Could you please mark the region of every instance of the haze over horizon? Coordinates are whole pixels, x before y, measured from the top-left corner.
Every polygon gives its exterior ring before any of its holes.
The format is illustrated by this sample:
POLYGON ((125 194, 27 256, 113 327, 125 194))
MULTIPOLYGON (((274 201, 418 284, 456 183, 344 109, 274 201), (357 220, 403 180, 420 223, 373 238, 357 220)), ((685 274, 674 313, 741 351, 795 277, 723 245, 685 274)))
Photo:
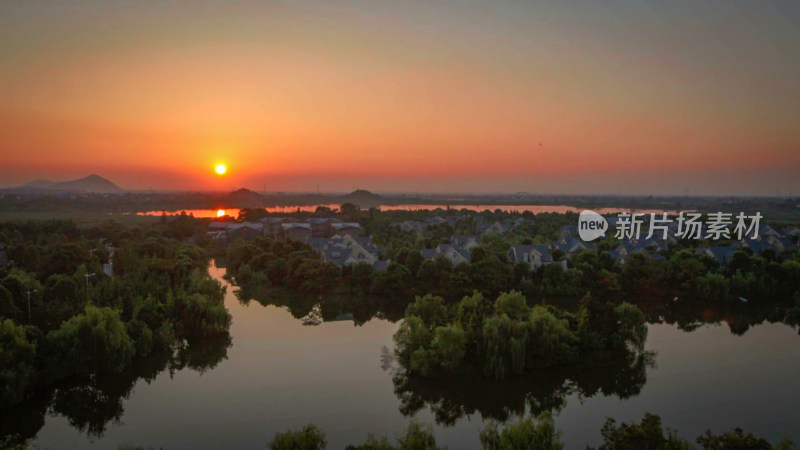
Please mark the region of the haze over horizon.
POLYGON ((377 192, 527 192, 561 194, 650 194, 783 195, 800 192, 800 3, 794 1, 635 2, 626 0, 545 3, 452 1, 226 2, 207 0, 190 9, 161 2, 78 1, 52 2, 34 0, 0 5, 0 123, 0 186, 18 185, 36 179, 67 180, 96 173, 127 189, 316 191, 349 191, 358 187, 377 192), (219 162, 228 166, 223 177, 212 170, 219 162))

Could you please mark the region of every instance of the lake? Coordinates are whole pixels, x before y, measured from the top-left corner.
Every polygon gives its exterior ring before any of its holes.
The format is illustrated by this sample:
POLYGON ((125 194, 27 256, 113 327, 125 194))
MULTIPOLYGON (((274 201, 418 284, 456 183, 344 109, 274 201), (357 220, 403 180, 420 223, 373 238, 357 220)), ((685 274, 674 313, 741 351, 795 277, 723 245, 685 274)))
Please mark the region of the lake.
MULTIPOLYGON (((326 432, 331 450, 365 441, 368 432, 393 438, 411 420, 400 411, 401 406, 421 421, 434 424, 438 443, 453 449, 476 448, 485 417, 498 417, 530 408, 525 398, 561 404, 556 420, 568 449, 600 443, 600 429, 608 415, 622 421, 639 420, 646 411, 661 415, 664 425, 693 440, 707 428, 719 433, 740 426, 774 442, 787 435, 800 442, 800 417, 797 413, 797 400, 800 396, 800 335, 788 325, 766 323, 749 328, 741 337, 732 333, 727 325, 703 325, 689 333, 672 325, 658 324, 650 326, 647 349, 656 352, 654 364, 603 368, 511 378, 500 383, 454 382, 421 384, 399 381, 381 367, 382 347, 390 348, 397 323, 375 318, 357 326, 350 320, 337 320, 306 327, 286 309, 253 301, 242 305, 222 276, 225 270, 211 265, 210 274, 227 286, 226 305, 233 317, 231 346, 197 348, 188 365, 173 372, 143 369, 122 391, 119 402, 109 401, 111 412, 92 429, 92 415, 83 411, 67 413, 51 411, 42 418, 43 424, 32 444, 40 448, 115 448, 121 444, 171 449, 263 448, 274 433, 313 422, 326 432), (405 404, 394 391, 402 392, 405 404)), ((70 411, 68 395, 59 411, 70 411)), ((91 395, 101 403, 108 400, 105 395, 91 395)), ((113 388, 103 387, 96 392, 116 392, 113 388)))
MULTIPOLYGON (((585 209, 566 205, 472 205, 420 204, 405 204, 403 205, 380 205, 379 208, 384 211, 391 211, 398 210, 407 211, 443 209, 449 208, 456 210, 466 209, 471 211, 498 210, 505 212, 531 212, 535 214, 542 213, 558 213, 562 214, 570 212, 579 213, 585 209)), ((138 215, 160 216, 164 214, 169 215, 178 215, 183 213, 199 218, 210 218, 226 216, 238 217, 241 208, 224 207, 217 209, 189 209, 168 211, 164 210, 156 210, 139 212, 138 215)), ((271 213, 292 213, 297 211, 306 212, 314 212, 318 206, 324 206, 333 209, 338 209, 340 204, 327 204, 323 205, 310 205, 278 206, 261 208, 271 213)), ((630 211, 630 208, 622 208, 605 207, 592 209, 601 214, 613 214, 622 211, 630 211)), ((660 213, 666 211, 647 209, 635 209, 634 212, 643 213, 660 213)), ((677 214, 678 211, 668 210, 669 214, 677 214)))

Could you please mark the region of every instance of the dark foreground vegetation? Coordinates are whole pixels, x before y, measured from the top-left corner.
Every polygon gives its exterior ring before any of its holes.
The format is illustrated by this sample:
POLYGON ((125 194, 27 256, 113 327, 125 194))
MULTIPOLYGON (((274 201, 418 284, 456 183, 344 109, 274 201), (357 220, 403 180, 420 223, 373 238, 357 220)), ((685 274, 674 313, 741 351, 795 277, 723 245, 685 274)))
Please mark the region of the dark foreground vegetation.
MULTIPOLYGON (((385 298, 401 303, 428 293, 442 298, 450 305, 477 291, 489 299, 513 290, 525 296, 531 304, 567 298, 580 299, 589 292, 598 300, 617 302, 621 299, 642 307, 649 319, 669 316, 669 309, 706 302, 705 308, 728 301, 772 304, 779 307, 760 319, 800 324, 800 254, 795 237, 787 238, 784 250, 771 247, 766 238, 750 248, 731 241, 676 240, 668 243, 656 240, 633 244, 606 239, 590 245, 575 245, 576 237, 563 235, 563 229, 578 223, 576 214, 484 212, 462 210, 396 211, 361 210, 353 205, 343 205, 340 211, 320 207, 316 213, 302 213, 303 218, 339 220, 358 223, 374 245, 366 248, 387 265, 382 271, 365 262, 338 265, 326 260, 307 242, 267 236, 239 238, 232 232, 225 245, 209 244, 226 257, 228 275, 244 290, 256 291, 265 287, 292 292, 296 296, 342 295, 385 298), (513 260, 512 253, 521 246, 540 246, 552 260, 542 266, 513 260), (481 232, 486 224, 516 223, 501 233, 490 230, 481 232), (459 248, 465 259, 450 258, 439 249, 459 248), (465 237, 474 238, 477 245, 460 248, 457 241, 465 237), (722 248, 730 251, 723 256, 715 257, 710 253, 722 248), (410 223, 425 227, 418 229, 401 228, 410 223), (630 253, 621 255, 622 248, 627 248, 630 253)), ((257 210, 244 209, 239 221, 281 217, 257 210)), ((738 321, 739 331, 745 331, 748 324, 738 321)))
MULTIPOLYGON (((411 415, 429 405, 438 424, 447 425, 478 410, 484 417, 502 422, 523 414, 551 414, 561 408, 570 395, 612 394, 624 399, 639 394, 654 356, 644 351, 648 323, 674 323, 688 332, 703 323, 726 321, 736 335, 763 321, 800 325, 800 253, 793 248, 780 252, 739 249, 722 263, 699 250, 709 243, 683 242, 631 255, 623 262, 612 257, 613 239, 589 249, 551 248, 553 263, 539 267, 511 261, 508 250, 518 245, 545 245, 559 239, 562 227, 576 223, 575 215, 454 211, 376 211, 344 204, 340 211, 323 208, 303 216, 357 222, 372 239, 381 261, 389 262, 381 270, 365 263, 338 265, 326 260, 308 242, 275 237, 229 235, 222 244, 207 234, 209 221, 183 216, 159 218, 146 225, 108 223, 84 230, 68 222, 43 222, 0 225, 0 345, 0 435, 4 446, 18 445, 36 435, 47 413, 64 416, 75 428, 100 437, 108 423, 122 418, 122 403, 139 379, 152 380, 160 373, 188 368, 204 372, 227 357, 230 317, 222 304, 223 290, 207 273, 208 255, 219 257, 241 300, 284 306, 309 325, 350 315, 358 325, 376 316, 402 322, 395 338, 393 381, 403 414, 411 415), (479 236, 466 261, 455 263, 444 255, 425 257, 424 253, 453 244, 457 234, 479 236), (478 225, 520 219, 522 224, 502 233, 488 231, 478 235, 478 225), (408 231, 394 225, 400 220, 431 223, 422 230, 408 231)), ((374 438, 358 448, 434 448, 423 426, 414 425, 405 439, 423 446, 374 438)), ((482 441, 487 448, 538 448, 509 446, 511 426, 485 431, 482 441)), ((641 424, 606 425, 603 436, 616 430, 641 437, 638 427, 652 426, 653 419, 646 416, 641 424)), ((543 416, 517 425, 523 429, 538 429, 550 420, 543 416)), ((240 221, 273 215, 244 209, 240 221)), ((711 440, 698 442, 704 448, 737 448, 711 440)), ((609 443, 601 448, 644 448, 609 443)), ((735 431, 727 439, 739 439, 735 431)))
MULTIPOLYGON (((710 430, 695 439, 697 445, 678 436, 677 431, 662 428, 660 416, 646 413, 640 423, 618 423, 609 417, 601 431, 603 442, 597 450, 689 450, 694 449, 715 450, 792 450, 798 447, 788 438, 774 445, 767 441, 739 428, 720 434, 713 434, 710 430)), ((561 439, 563 433, 556 428, 553 418, 548 413, 543 413, 535 418, 528 416, 502 426, 492 421, 480 432, 479 439, 484 450, 562 450, 564 445, 561 439)), ((363 444, 346 446, 347 450, 440 450, 431 427, 412 421, 393 443, 387 438, 370 435, 363 444)), ((314 425, 310 424, 300 429, 277 433, 268 444, 269 450, 321 450, 326 448, 327 442, 325 433, 314 425)))
POLYGON ((467 371, 476 371, 491 379, 499 380, 515 374, 572 364, 582 361, 620 358, 632 361, 643 351, 647 335, 647 324, 643 314, 636 306, 626 303, 615 304, 596 300, 590 295, 584 297, 577 312, 573 314, 555 307, 538 305, 530 308, 522 294, 513 292, 501 294, 493 302, 478 292, 447 308, 442 298, 429 295, 419 298, 408 306, 405 317, 394 337, 397 361, 411 374, 425 377, 452 376, 467 371))
POLYGON ((207 256, 201 247, 177 239, 173 228, 161 225, 127 228, 111 224, 89 230, 79 230, 70 222, 42 222, 16 225, 0 225, 0 240, 9 263, 0 268, 0 413, 3 435, 12 430, 23 436, 43 418, 26 423, 16 418, 43 415, 47 406, 74 419, 74 424, 91 432, 97 418, 120 418, 119 398, 127 394, 138 376, 148 378, 167 368, 171 370, 188 366, 198 368, 213 366, 219 359, 219 351, 208 351, 221 345, 223 352, 230 344, 228 330, 231 318, 223 304, 224 288, 207 274, 207 256), (201 343, 210 343, 205 356, 196 352, 201 343))

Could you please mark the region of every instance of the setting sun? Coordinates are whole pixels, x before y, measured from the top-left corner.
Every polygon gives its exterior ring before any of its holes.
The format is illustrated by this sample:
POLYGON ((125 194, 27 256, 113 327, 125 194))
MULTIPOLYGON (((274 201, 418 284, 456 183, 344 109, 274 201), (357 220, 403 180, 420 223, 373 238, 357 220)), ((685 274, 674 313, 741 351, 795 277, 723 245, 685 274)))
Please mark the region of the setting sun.
MULTIPOLYGON (((216 214, 218 218, 219 217, 222 217, 226 215, 226 214, 225 210, 219 209, 216 214)), ((222 168, 224 169, 224 167, 222 168)), ((224 170, 222 171, 224 172, 224 170)))
POLYGON ((215 167, 215 170, 217 174, 222 175, 226 173, 227 169, 225 165, 221 164, 220 164, 215 167))

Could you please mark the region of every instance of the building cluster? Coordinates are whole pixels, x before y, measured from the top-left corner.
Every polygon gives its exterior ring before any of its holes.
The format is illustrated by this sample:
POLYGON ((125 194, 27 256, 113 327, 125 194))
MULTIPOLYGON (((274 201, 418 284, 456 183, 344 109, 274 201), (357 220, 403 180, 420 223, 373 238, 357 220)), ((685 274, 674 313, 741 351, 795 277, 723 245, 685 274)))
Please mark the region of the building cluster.
POLYGON ((351 223, 332 218, 311 218, 300 220, 289 217, 268 217, 255 222, 211 222, 208 233, 212 239, 223 241, 234 240, 238 238, 247 239, 264 236, 282 239, 301 241, 305 241, 310 238, 320 238, 338 235, 342 236, 347 235, 355 236, 360 234, 364 231, 359 223, 351 223))
POLYGON ((410 232, 424 233, 429 227, 444 224, 456 227, 458 223, 469 218, 475 222, 475 230, 477 234, 493 233, 500 234, 513 230, 524 224, 534 224, 533 220, 520 217, 492 221, 488 220, 482 216, 473 216, 449 215, 444 217, 438 216, 429 217, 422 220, 408 220, 400 222, 392 222, 392 226, 403 231, 410 232))
POLYGON ((331 262, 340 267, 354 265, 360 263, 365 263, 371 266, 376 270, 384 270, 389 266, 389 261, 380 259, 385 253, 387 249, 375 245, 370 237, 363 237, 346 235, 342 236, 337 235, 330 238, 320 238, 316 237, 308 238, 306 241, 321 257, 323 261, 331 262))
MULTIPOLYGON (((377 270, 385 270, 390 262, 385 259, 386 249, 375 244, 370 237, 362 235, 364 231, 360 224, 345 222, 332 218, 312 218, 301 220, 289 217, 269 217, 256 222, 211 222, 208 233, 213 239, 227 241, 265 236, 307 242, 322 259, 342 267, 364 262, 377 270)), ((566 259, 562 255, 570 255, 583 250, 597 250, 596 242, 586 242, 580 239, 577 226, 565 226, 560 229, 558 239, 545 245, 512 245, 506 254, 510 263, 527 263, 534 271, 553 263, 566 271, 567 265, 566 259)), ((481 216, 469 216, 474 222, 476 234, 455 234, 449 237, 449 243, 441 243, 435 248, 420 250, 424 259, 431 260, 441 257, 446 258, 454 265, 470 262, 472 251, 481 244, 481 235, 488 233, 504 234, 525 225, 534 225, 534 220, 521 217, 490 221, 481 216)), ((733 241, 727 240, 725 245, 698 248, 698 253, 708 255, 725 266, 736 250, 747 248, 759 255, 768 250, 778 253, 790 249, 798 249, 797 241, 800 236, 800 228, 792 227, 782 229, 763 224, 757 237, 733 241)), ((606 251, 617 263, 624 264, 636 253, 655 259, 665 259, 659 252, 668 249, 679 241, 677 223, 665 233, 659 232, 652 235, 646 230, 636 237, 627 237, 617 240, 618 244, 615 248, 606 251)), ((391 223, 393 227, 408 232, 423 233, 431 226, 447 224, 455 228, 466 217, 449 215, 429 217, 423 220, 410 220, 391 223)), ((609 221, 613 228, 614 224, 613 217, 609 221)))
POLYGON ((385 270, 389 262, 382 259, 386 249, 373 244, 371 237, 362 237, 363 229, 359 223, 346 222, 333 218, 311 218, 300 220, 289 217, 268 217, 255 222, 212 222, 209 226, 208 235, 213 239, 224 243, 238 239, 247 240, 259 237, 267 237, 306 242, 319 254, 323 261, 329 261, 340 267, 353 265, 363 261, 377 270, 385 270))
MULTIPOLYGON (((737 250, 750 249, 754 254, 759 255, 768 250, 778 254, 791 249, 800 249, 797 243, 800 236, 800 227, 787 227, 783 229, 769 225, 762 225, 756 237, 749 236, 740 240, 732 239, 724 240, 725 245, 714 245, 698 248, 697 252, 715 259, 722 266, 726 265, 737 250)), ((619 244, 612 250, 608 251, 614 260, 623 265, 633 254, 639 253, 654 259, 665 259, 658 252, 662 250, 667 250, 681 239, 679 235, 679 227, 676 223, 669 226, 666 233, 657 232, 652 235, 646 230, 637 238, 624 238, 618 240, 619 244)), ((576 237, 579 233, 576 226, 564 226, 560 231, 561 237, 553 247, 559 248, 567 254, 584 248, 595 249, 596 245, 582 241, 576 237)), ((735 236, 731 226, 728 230, 728 236, 735 236)), ((715 243, 714 239, 707 242, 715 243)))

